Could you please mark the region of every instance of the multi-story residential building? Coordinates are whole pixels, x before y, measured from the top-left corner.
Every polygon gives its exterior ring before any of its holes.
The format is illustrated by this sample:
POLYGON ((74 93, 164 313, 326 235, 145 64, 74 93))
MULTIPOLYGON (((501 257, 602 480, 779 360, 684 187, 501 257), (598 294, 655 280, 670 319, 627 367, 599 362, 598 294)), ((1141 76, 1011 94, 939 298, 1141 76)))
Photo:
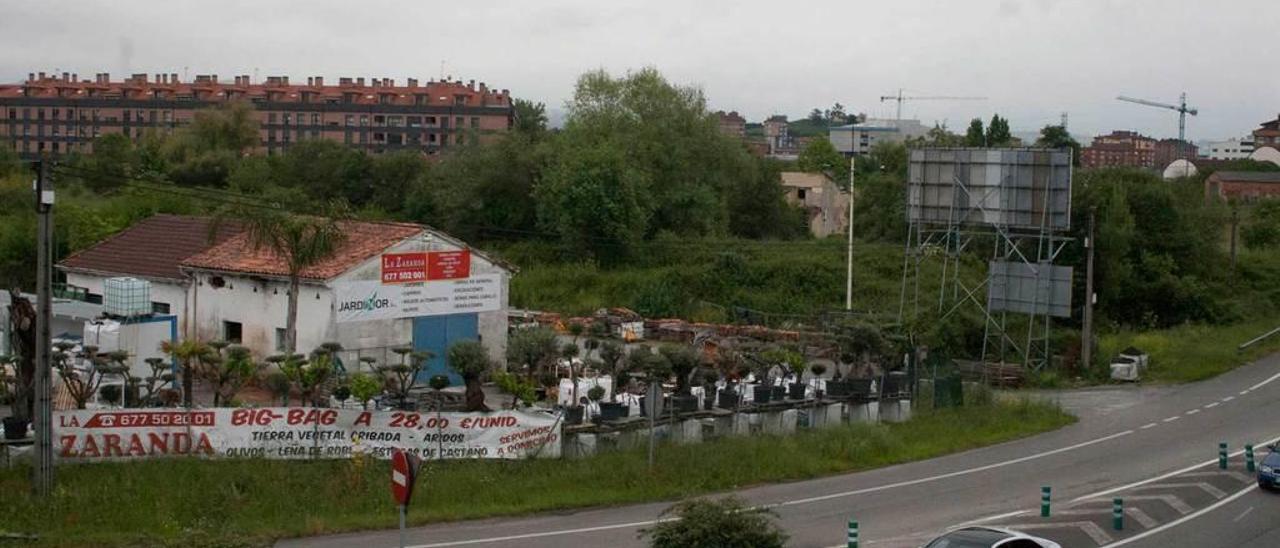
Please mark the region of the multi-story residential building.
POLYGON ((763 121, 763 131, 771 154, 778 149, 790 148, 790 139, 788 118, 784 115, 774 115, 763 121))
POLYGON ((1252 132, 1255 148, 1268 147, 1280 149, 1280 115, 1277 115, 1276 119, 1263 122, 1260 127, 1252 132))
POLYGON ((745 138, 745 132, 746 120, 737 111, 733 111, 726 113, 723 111, 717 111, 716 115, 718 119, 720 131, 726 135, 741 139, 745 138))
POLYGON ((424 84, 413 78, 401 85, 388 78, 340 78, 337 85, 327 85, 323 77, 309 77, 305 84, 291 84, 287 76, 269 76, 264 83, 253 83, 249 76, 235 76, 231 82, 221 81, 217 75, 199 75, 191 82, 180 81, 177 74, 135 74, 121 81, 112 81, 109 74, 99 72, 91 81, 66 72, 60 75, 30 74, 24 83, 0 86, 0 141, 26 158, 45 153, 91 152, 93 138, 116 132, 137 140, 150 133, 164 134, 191 121, 197 110, 239 100, 253 106, 261 137, 256 152, 274 153, 305 139, 329 139, 374 153, 399 150, 415 150, 430 154, 510 129, 514 112, 508 90, 490 89, 484 82, 430 81, 424 84))
POLYGON ((1251 137, 1242 139, 1230 139, 1223 141, 1212 141, 1205 143, 1199 150, 1201 157, 1213 160, 1235 160, 1248 158, 1250 154, 1254 151, 1254 143, 1251 137))
POLYGON ((836 150, 847 156, 862 155, 868 153, 875 144, 882 142, 902 142, 907 139, 926 136, 929 129, 917 120, 905 119, 901 120, 869 119, 860 123, 838 126, 829 128, 829 138, 836 150))
POLYGON ((1095 137, 1090 146, 1083 149, 1081 155, 1081 166, 1086 167, 1135 167, 1152 168, 1156 166, 1155 157, 1156 140, 1131 131, 1114 131, 1110 134, 1095 137))
POLYGON ((1169 165, 1176 160, 1180 159, 1193 160, 1197 158, 1198 152, 1198 148, 1195 144, 1177 139, 1171 138, 1166 138, 1156 142, 1154 153, 1154 166, 1162 168, 1169 165))

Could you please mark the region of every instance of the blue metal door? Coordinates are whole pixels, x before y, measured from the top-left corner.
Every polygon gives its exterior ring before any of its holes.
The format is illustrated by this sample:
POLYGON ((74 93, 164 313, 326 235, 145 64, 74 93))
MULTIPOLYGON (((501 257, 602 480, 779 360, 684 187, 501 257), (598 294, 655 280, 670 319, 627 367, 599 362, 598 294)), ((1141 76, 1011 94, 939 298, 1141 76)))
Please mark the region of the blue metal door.
POLYGON ((451 386, 460 386, 463 382, 461 376, 447 366, 447 348, 455 342, 469 340, 478 340, 478 315, 474 313, 422 317, 414 318, 413 333, 413 346, 415 351, 427 351, 433 355, 419 375, 418 382, 424 384, 433 376, 443 374, 449 377, 451 386))

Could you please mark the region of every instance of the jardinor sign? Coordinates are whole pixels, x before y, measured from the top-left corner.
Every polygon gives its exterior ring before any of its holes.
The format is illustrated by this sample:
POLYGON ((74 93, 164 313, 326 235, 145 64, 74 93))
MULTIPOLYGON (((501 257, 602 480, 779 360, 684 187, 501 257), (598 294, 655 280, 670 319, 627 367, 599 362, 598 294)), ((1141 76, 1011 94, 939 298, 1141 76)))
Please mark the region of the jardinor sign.
POLYGON ((435 413, 393 412, 304 408, 265 408, 243 409, 220 408, 208 410, 190 411, 177 410, 63 411, 55 414, 55 452, 61 460, 83 462, 185 456, 216 458, 241 457, 285 459, 343 458, 359 453, 386 459, 396 448, 411 452, 425 459, 559 457, 562 449, 556 417, 513 411, 486 413, 435 413))
POLYGON ((398 284, 390 285, 375 281, 358 281, 335 284, 335 316, 338 323, 492 311, 501 309, 502 274, 483 274, 460 279, 398 284))

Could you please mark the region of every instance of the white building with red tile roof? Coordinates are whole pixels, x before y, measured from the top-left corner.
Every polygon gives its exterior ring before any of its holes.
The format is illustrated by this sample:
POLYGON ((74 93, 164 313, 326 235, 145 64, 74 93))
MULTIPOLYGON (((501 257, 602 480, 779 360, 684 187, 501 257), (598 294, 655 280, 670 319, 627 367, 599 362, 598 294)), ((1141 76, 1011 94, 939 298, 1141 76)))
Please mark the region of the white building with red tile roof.
MULTIPOLYGON (((342 221, 343 239, 332 257, 302 271, 297 321, 297 351, 305 353, 328 341, 342 344, 345 368, 355 370, 359 357, 372 357, 381 363, 400 359, 390 349, 408 346, 435 354, 423 376, 450 374, 443 357, 449 345, 460 340, 481 340, 495 360, 503 358, 506 344, 509 267, 449 235, 422 225, 390 222, 342 221), (381 304, 376 310, 365 308, 368 301, 381 304)), ((153 300, 164 294, 182 321, 181 333, 188 338, 237 341, 262 358, 283 351, 287 314, 288 274, 284 261, 268 248, 254 248, 246 233, 232 227, 210 239, 208 219, 176 216, 156 216, 141 222, 115 236, 69 257, 59 265, 71 283, 82 283, 87 289, 100 288, 104 277, 133 276, 151 280, 153 300)))

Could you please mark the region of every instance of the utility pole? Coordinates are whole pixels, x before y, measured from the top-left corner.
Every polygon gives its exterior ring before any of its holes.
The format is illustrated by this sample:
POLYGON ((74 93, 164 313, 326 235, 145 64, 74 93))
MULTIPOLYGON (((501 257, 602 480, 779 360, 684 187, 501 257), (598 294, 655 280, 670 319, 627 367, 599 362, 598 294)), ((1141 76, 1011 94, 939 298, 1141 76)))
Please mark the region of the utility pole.
POLYGON ((52 306, 51 275, 54 191, 48 176, 48 159, 41 159, 37 164, 38 175, 34 185, 36 198, 35 205, 38 219, 37 250, 37 295, 38 303, 36 327, 36 366, 34 386, 36 400, 34 421, 35 464, 32 483, 34 494, 40 498, 48 497, 52 490, 54 477, 54 469, 52 445, 52 423, 51 332, 52 306))
POLYGON ((1090 208, 1088 223, 1088 233, 1085 241, 1086 253, 1086 298, 1083 311, 1082 340, 1082 361, 1086 370, 1092 367, 1092 331, 1094 296, 1093 280, 1094 282, 1094 249, 1095 245, 1094 238, 1096 208, 1090 208))
POLYGON ((850 169, 848 195, 847 240, 847 273, 846 296, 846 311, 852 311, 853 295, 853 229, 854 207, 854 186, 856 162, 855 161, 855 156, 850 156, 850 169))

